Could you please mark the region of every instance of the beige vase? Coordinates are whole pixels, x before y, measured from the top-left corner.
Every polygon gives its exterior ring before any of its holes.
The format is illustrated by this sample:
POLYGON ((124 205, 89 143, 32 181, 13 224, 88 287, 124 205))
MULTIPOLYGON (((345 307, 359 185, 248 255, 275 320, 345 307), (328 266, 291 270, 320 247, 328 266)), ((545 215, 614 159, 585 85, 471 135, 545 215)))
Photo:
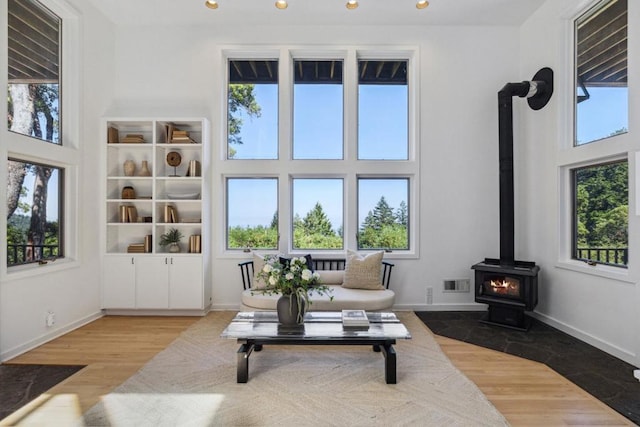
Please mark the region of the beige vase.
POLYGON ((135 162, 132 160, 126 160, 124 163, 123 167, 125 176, 133 176, 135 172, 136 166, 135 162))
POLYGON ((139 174, 139 176, 151 176, 151 173, 148 166, 148 161, 144 160, 143 160, 141 164, 141 168, 139 174))

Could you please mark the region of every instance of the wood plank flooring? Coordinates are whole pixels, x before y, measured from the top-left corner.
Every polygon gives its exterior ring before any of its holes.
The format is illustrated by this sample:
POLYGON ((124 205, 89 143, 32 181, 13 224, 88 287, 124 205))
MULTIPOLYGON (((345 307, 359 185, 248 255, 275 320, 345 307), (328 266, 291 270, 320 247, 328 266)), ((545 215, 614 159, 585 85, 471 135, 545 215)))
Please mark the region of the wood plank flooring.
MULTIPOLYGON (((100 398, 128 378, 199 318, 195 317, 143 317, 109 316, 100 319, 9 361, 13 363, 54 364, 83 364, 87 367, 50 390, 46 395, 1 421, 0 425, 70 425, 74 419, 98 402, 100 398)), ((446 338, 436 336, 437 341, 454 364, 474 382, 513 426, 570 426, 587 425, 630 426, 635 425, 604 404, 542 364, 446 338)))

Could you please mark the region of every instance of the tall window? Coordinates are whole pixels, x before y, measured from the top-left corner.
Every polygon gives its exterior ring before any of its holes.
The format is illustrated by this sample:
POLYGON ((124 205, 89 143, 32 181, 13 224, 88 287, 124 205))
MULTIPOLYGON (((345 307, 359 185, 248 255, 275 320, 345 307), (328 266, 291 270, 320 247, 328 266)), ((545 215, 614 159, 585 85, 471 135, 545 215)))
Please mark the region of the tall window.
POLYGON ((626 266, 628 261, 628 165, 627 160, 613 163, 584 167, 573 170, 573 180, 575 212, 574 219, 574 248, 573 257, 590 263, 599 263, 617 266, 626 266))
POLYGON ((359 69, 358 104, 358 158, 369 160, 408 160, 408 96, 407 61, 360 60, 358 65, 359 69))
POLYGON ((627 0, 607 0, 601 2, 578 18, 575 22, 575 88, 576 92, 575 105, 575 145, 580 145, 624 133, 628 131, 627 40, 627 0))
POLYGON ((61 143, 61 120, 60 99, 61 95, 60 74, 60 53, 61 19, 36 0, 8 0, 8 130, 55 144, 61 143))
POLYGON ((299 60, 294 62, 294 112, 293 159, 341 159, 343 155, 343 90, 342 79, 343 62, 338 60, 328 61, 307 61, 299 60))
POLYGON ((218 171, 227 183, 226 199, 227 219, 227 250, 271 249, 282 252, 331 254, 349 249, 395 251, 410 255, 416 252, 416 237, 409 234, 416 221, 412 203, 416 203, 417 195, 413 181, 419 179, 419 163, 410 123, 415 115, 415 87, 411 85, 410 73, 414 51, 368 52, 350 48, 320 52, 315 48, 308 53, 304 49, 261 51, 262 56, 275 58, 270 61, 249 59, 243 52, 228 52, 229 87, 228 132, 230 156, 218 166, 218 171), (259 150, 253 141, 268 133, 271 155, 256 155, 259 150), (269 116, 268 132, 248 132, 269 116), (262 90, 264 85, 272 87, 272 91, 262 90))
POLYGON ((9 192, 7 196, 8 206, 7 237, 7 265, 11 266, 30 263, 64 256, 62 225, 61 221, 63 204, 61 200, 64 174, 62 169, 50 166, 25 162, 9 158, 8 165, 9 174, 8 181, 8 188, 9 192))
POLYGON ((278 155, 278 61, 272 60, 230 60, 228 63, 229 69, 227 118, 228 122, 228 159, 277 159, 278 155))

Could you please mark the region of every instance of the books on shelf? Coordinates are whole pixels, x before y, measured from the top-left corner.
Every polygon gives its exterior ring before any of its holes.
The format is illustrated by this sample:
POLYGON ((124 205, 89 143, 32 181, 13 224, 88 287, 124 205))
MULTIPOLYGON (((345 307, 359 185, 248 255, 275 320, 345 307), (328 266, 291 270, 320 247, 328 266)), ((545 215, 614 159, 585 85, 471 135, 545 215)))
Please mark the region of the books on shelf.
POLYGON ((169 123, 165 125, 165 133, 166 131, 165 137, 167 143, 196 143, 196 141, 189 136, 189 131, 177 129, 173 123, 169 123))
POLYGON ((145 244, 143 243, 133 243, 128 245, 127 252, 130 253, 145 253, 145 244))
POLYGON ((177 211, 175 207, 170 205, 166 205, 164 209, 164 222, 167 223, 177 223, 178 221, 178 216, 177 211))
POLYGON ((141 134, 126 134, 126 136, 119 142, 126 143, 145 143, 144 136, 141 134))
POLYGON ((112 126, 111 126, 109 127, 108 128, 108 136, 107 134, 108 143, 119 143, 119 134, 118 129, 112 126))
POLYGON ((342 310, 342 320, 343 328, 348 329, 363 329, 365 330, 369 328, 369 320, 365 311, 363 310, 342 310))

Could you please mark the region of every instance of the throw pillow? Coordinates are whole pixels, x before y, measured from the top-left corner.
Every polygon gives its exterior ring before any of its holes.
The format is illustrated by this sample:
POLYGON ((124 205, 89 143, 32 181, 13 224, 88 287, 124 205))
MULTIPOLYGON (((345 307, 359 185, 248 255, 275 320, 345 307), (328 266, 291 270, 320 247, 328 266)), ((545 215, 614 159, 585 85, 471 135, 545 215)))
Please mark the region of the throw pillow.
POLYGON ((265 261, 264 260, 264 256, 254 252, 253 255, 253 262, 254 274, 252 282, 252 289, 263 289, 267 287, 266 283, 263 278, 258 277, 258 273, 263 269, 265 261))
POLYGON ((382 275, 381 271, 384 252, 382 251, 372 253, 362 256, 352 250, 347 250, 347 256, 345 268, 344 279, 341 287, 356 289, 383 290, 382 281, 382 275))

